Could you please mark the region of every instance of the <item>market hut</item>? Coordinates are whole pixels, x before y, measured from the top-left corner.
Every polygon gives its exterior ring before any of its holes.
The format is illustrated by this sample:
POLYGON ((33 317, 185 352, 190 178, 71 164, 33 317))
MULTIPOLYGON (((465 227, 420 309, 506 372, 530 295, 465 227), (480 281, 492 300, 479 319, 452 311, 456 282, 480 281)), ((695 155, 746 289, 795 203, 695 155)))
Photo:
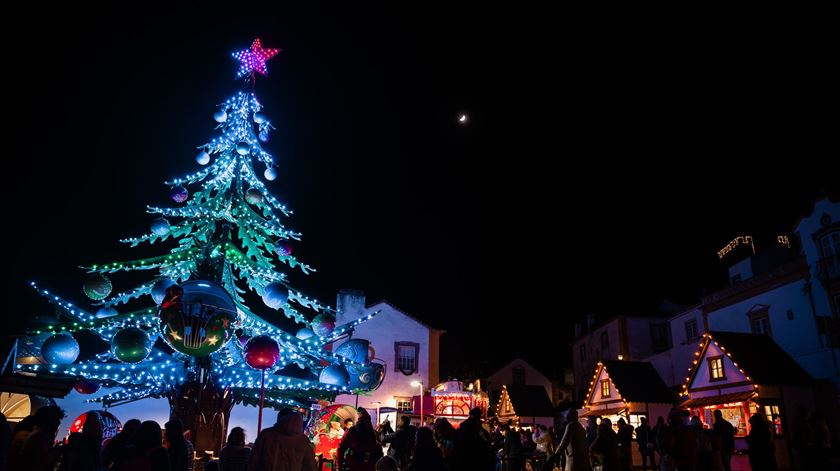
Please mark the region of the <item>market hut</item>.
POLYGON ((526 427, 541 424, 547 426, 553 426, 554 420, 553 406, 544 387, 540 385, 503 385, 500 397, 495 410, 495 414, 502 424, 510 422, 514 426, 526 427))
POLYGON ((647 362, 604 360, 598 363, 585 400, 583 409, 579 413, 580 417, 597 416, 610 419, 614 426, 620 417, 635 427, 639 426, 641 417, 646 417, 654 423, 659 415, 666 418, 676 399, 652 365, 647 362))
POLYGON ((806 371, 768 336, 727 332, 707 332, 702 338, 682 391, 683 400, 681 407, 688 409, 692 416, 699 416, 705 425, 712 426, 714 410, 720 410, 724 419, 729 421, 736 429, 736 449, 747 449, 745 438, 750 430, 749 417, 756 413, 764 414, 773 429, 776 440, 776 459, 780 467, 790 467, 790 430, 797 407, 801 405, 813 410, 812 380, 806 371))

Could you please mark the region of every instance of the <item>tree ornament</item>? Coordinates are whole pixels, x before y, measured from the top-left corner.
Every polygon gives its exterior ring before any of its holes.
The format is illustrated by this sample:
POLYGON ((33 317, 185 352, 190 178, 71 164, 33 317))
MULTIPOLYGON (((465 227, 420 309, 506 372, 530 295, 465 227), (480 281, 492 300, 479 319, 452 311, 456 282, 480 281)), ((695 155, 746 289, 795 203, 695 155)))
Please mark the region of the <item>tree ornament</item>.
POLYGON ((219 123, 223 123, 227 120, 228 116, 226 111, 225 110, 221 110, 214 113, 214 120, 219 123))
POLYGON ((171 227, 170 223, 167 219, 163 217, 159 217, 152 221, 151 226, 151 231, 155 234, 160 236, 165 235, 170 231, 171 227))
POLYGON ((258 188, 251 187, 246 191, 245 195, 245 199, 249 204, 256 205, 262 203, 263 199, 263 194, 258 188))
POLYGON ((94 316, 98 319, 102 319, 112 317, 120 313, 114 308, 109 306, 105 306, 97 310, 94 316))
POLYGON ((350 381, 350 377, 346 368, 342 365, 330 365, 322 370, 319 376, 319 382, 330 385, 345 387, 349 385, 350 381))
POLYGON ((80 351, 80 347, 77 341, 70 333, 64 332, 53 335, 46 339, 42 345, 41 350, 41 355, 48 364, 67 365, 72 364, 78 358, 80 351))
POLYGON ((181 285, 173 285, 167 288, 165 297, 160 306, 160 333, 165 342, 178 352, 198 357, 206 356, 219 350, 232 338, 238 314, 233 300, 224 288, 213 282, 202 280, 190 280, 181 285))
POLYGON ((274 245, 274 249, 278 256, 282 257, 286 257, 292 254, 292 248, 291 244, 287 241, 283 240, 278 240, 274 245))
POLYGON ((179 185, 171 188, 170 195, 171 199, 177 203, 182 203, 188 199, 189 193, 187 189, 183 185, 179 185))
POLYGON ((263 113, 259 112, 255 112, 253 115, 253 119, 255 123, 260 124, 261 124, 267 121, 266 117, 263 113))
POLYGON ((197 163, 201 165, 207 165, 210 161, 210 156, 206 151, 202 151, 197 154, 196 159, 197 163))
POLYGON ((236 150, 238 154, 242 155, 246 155, 249 154, 250 150, 250 144, 247 144, 249 143, 242 141, 244 142, 239 142, 236 146, 236 150))
POLYGON ((267 168, 264 172, 264 176, 266 180, 271 181, 275 180, 277 177, 277 171, 273 168, 267 168))
POLYGON ((112 287, 111 281, 104 274, 94 274, 87 279, 83 286, 84 293, 92 300, 99 301, 106 298, 111 293, 112 287))
POLYGON ((351 339, 338 346, 335 350, 335 355, 356 362, 365 364, 369 363, 369 351, 370 341, 363 339, 351 339))
POLYGON ((314 318, 311 324, 312 329, 315 333, 317 335, 321 337, 326 337, 330 335, 335 328, 335 317, 331 315, 326 313, 322 313, 314 318))
POLYGON ((310 338, 314 336, 315 335, 313 331, 311 329, 307 328, 301 328, 296 334, 296 338, 300 340, 305 340, 310 338))
POLYGON ((152 287, 151 291, 151 295, 155 304, 161 304, 166 295, 166 290, 171 286, 175 284, 175 282, 168 278, 161 278, 156 281, 152 287))
POLYGON ((378 363, 374 363, 364 366, 360 366, 351 364, 345 365, 349 375, 349 383, 348 387, 352 389, 373 390, 379 387, 384 379, 385 374, 383 366, 378 363))
POLYGON ((278 309, 286 303, 288 299, 288 290, 281 282, 273 282, 266 286, 263 293, 262 298, 265 304, 272 309, 278 309))
POLYGON ((267 129, 264 129, 260 131, 258 135, 258 140, 259 138, 260 142, 267 143, 270 139, 270 135, 267 129))
POLYGON ((119 330, 113 337, 111 343, 111 352, 114 357, 120 361, 126 363, 137 363, 145 359, 151 351, 152 343, 146 332, 139 328, 135 327, 129 327, 119 330))
POLYGON ((250 75, 256 72, 266 77, 267 73, 266 62, 267 61, 282 50, 273 48, 262 48, 260 39, 256 38, 251 47, 247 49, 233 53, 233 57, 240 61, 240 68, 236 77, 242 77, 250 75))
POLYGON ((98 427, 102 432, 102 440, 109 440, 115 437, 122 429, 122 425, 119 420, 110 413, 103 410, 92 410, 78 416, 72 423, 69 430, 69 434, 76 433, 82 433, 86 423, 89 421, 94 420, 98 422, 98 427))
POLYGON ((266 335, 260 335, 252 338, 247 342, 244 348, 245 353, 244 357, 247 364, 251 367, 257 369, 265 369, 273 367, 279 359, 280 353, 279 346, 275 340, 266 335))
POLYGON ((74 385, 74 390, 81 394, 87 395, 88 394, 92 394, 96 392, 100 389, 100 384, 91 381, 81 380, 74 385))

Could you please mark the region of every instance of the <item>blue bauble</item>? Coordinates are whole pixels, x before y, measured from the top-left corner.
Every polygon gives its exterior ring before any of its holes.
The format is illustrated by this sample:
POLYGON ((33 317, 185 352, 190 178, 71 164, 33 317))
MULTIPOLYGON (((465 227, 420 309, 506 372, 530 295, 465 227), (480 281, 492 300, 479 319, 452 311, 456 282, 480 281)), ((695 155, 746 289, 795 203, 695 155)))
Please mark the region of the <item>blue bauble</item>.
POLYGON ((267 129, 263 129, 265 130, 260 131, 258 137, 261 142, 266 143, 270 140, 270 135, 267 129))
POLYGON ((313 331, 307 328, 301 328, 296 334, 296 338, 300 340, 305 340, 310 338, 314 336, 315 335, 313 331))
POLYGON ((271 168, 267 168, 264 172, 264 176, 268 181, 272 181, 276 179, 277 177, 277 172, 275 169, 271 168))
POLYGON ((41 354, 45 361, 50 364, 56 364, 61 365, 72 364, 78 358, 80 351, 80 347, 77 341, 70 333, 64 332, 52 336, 45 340, 41 348, 41 354))
POLYGON ((278 240, 274 245, 274 249, 278 256, 285 257, 291 255, 292 251, 292 247, 290 243, 282 240, 278 240))
POLYGON ((172 200, 178 203, 182 203, 188 199, 189 193, 187 189, 183 185, 179 185, 172 188, 170 192, 170 196, 172 200))
POLYGON ((378 363, 374 363, 366 366, 347 365, 350 380, 349 385, 350 389, 374 390, 379 387, 384 379, 385 374, 383 366, 378 363))
POLYGON ((107 306, 101 308, 95 313, 95 317, 99 319, 112 317, 119 314, 119 313, 116 309, 112 307, 107 306))
POLYGON ((166 294, 166 290, 176 282, 168 278, 162 278, 155 282, 151 290, 151 295, 155 304, 160 304, 163 300, 166 294))
POLYGON ((274 282, 266 286, 263 293, 262 298, 265 304, 272 309, 278 309, 286 303, 288 299, 288 290, 282 283, 274 282))
POLYGON ((169 222, 166 218, 161 217, 154 219, 151 225, 151 229, 153 233, 160 236, 165 235, 169 232, 171 227, 169 222))
POLYGON ((350 382, 350 376, 346 368, 342 365, 331 365, 322 370, 319 376, 319 382, 330 385, 346 387, 350 382))
POLYGON ((210 155, 205 151, 201 151, 196 157, 196 161, 201 165, 207 165, 210 161, 210 155))
POLYGON ((334 353, 338 356, 360 363, 367 364, 369 361, 369 349, 370 341, 363 339, 351 339, 337 347, 334 353))
POLYGON ((263 113, 257 112, 253 114, 253 119, 255 123, 259 124, 263 123, 267 121, 267 118, 263 113))
POLYGON ((222 123, 226 121, 228 116, 225 110, 219 110, 221 111, 217 111, 214 115, 214 120, 219 123, 222 123))
POLYGON ((250 144, 247 144, 249 143, 242 141, 244 142, 239 142, 236 146, 236 150, 238 154, 243 155, 247 155, 250 151, 250 144))
POLYGON ((115 358, 122 362, 129 363, 137 363, 145 359, 151 351, 152 347, 152 342, 146 333, 142 330, 136 327, 127 327, 117 332, 113 337, 111 343, 111 352, 115 358))

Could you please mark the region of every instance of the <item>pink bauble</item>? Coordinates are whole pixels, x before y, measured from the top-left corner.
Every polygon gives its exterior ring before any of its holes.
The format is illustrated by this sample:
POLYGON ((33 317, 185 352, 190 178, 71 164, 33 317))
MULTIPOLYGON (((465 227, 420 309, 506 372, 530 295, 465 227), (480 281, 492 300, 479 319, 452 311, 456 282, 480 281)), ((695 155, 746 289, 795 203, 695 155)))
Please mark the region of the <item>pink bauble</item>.
POLYGON ((245 360, 248 365, 256 369, 266 369, 274 366, 280 358, 279 346, 275 340, 268 336, 264 335, 260 335, 250 339, 244 348, 245 352, 245 360))

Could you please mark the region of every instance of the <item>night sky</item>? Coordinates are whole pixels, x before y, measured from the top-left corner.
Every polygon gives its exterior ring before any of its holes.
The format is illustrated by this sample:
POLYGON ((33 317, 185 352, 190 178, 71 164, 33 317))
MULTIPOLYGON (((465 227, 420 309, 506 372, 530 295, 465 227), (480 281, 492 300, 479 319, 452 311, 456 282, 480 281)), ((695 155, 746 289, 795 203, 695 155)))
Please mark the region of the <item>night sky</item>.
POLYGON ((664 297, 687 305, 726 283, 725 269, 714 253, 739 233, 767 237, 789 232, 815 199, 836 190, 840 169, 826 114, 831 115, 827 29, 801 26, 781 11, 771 19, 736 10, 720 15, 683 11, 584 11, 573 3, 552 11, 521 7, 419 5, 416 11, 352 7, 301 11, 298 7, 213 7, 196 3, 188 7, 84 10, 80 5, 29 11, 5 18, 3 49, 5 92, 3 199, 6 217, 5 318, 13 332, 33 315, 51 310, 24 285, 32 279, 78 303, 84 302, 82 265, 162 253, 164 248, 130 249, 116 240, 147 232, 151 219, 144 205, 169 203, 164 180, 195 170, 195 148, 213 136, 215 106, 239 90, 231 52, 248 47, 255 36, 284 51, 269 62, 269 76, 258 80, 257 93, 277 129, 268 148, 275 154, 281 176, 268 186, 296 212, 289 225, 304 234, 294 253, 319 270, 314 276, 293 276, 293 283, 333 305, 338 288, 363 289, 370 303, 383 299, 448 332, 443 338, 444 373, 463 374, 502 364, 518 351, 552 375, 569 361, 573 323, 586 315, 650 314, 664 297), (456 123, 461 111, 470 114, 467 127, 456 123))

